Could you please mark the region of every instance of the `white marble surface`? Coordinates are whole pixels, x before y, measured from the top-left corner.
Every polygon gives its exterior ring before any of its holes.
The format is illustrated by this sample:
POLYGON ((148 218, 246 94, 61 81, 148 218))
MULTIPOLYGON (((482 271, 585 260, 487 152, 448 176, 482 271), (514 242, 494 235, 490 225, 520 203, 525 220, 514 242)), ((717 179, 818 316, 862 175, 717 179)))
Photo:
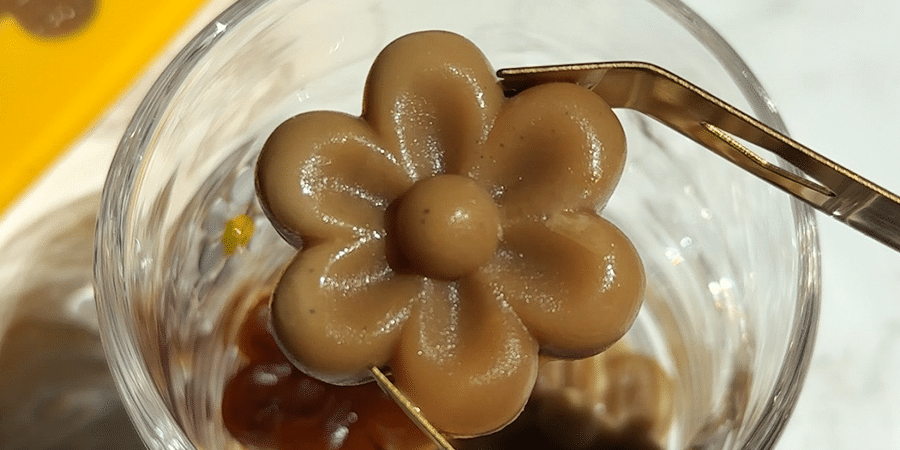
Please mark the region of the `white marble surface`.
MULTIPOLYGON (((900 124, 900 26, 900 2, 893 0, 683 0, 714 26, 747 62, 777 105, 793 138, 895 193, 900 191, 900 148, 896 139, 900 124)), ((819 215, 823 276, 823 294, 818 336, 807 381, 794 414, 777 448, 843 449, 847 448, 900 449, 900 255, 829 218, 819 215)))
MULTIPOLYGON (((893 139, 900 128, 900 83, 900 30, 893 25, 900 19, 900 1, 883 0, 683 0, 722 33, 754 71, 781 111, 792 135, 801 142, 895 192, 900 192, 900 151, 893 139)), ((900 448, 900 255, 833 220, 820 216, 824 288, 818 338, 808 378, 796 411, 777 447, 834 449, 853 448, 900 448)), ((44 183, 6 216, 20 216, 16 224, 0 219, 0 242, 28 217, 29 205, 60 201, 59 186, 44 183)), ((47 178, 67 180, 71 174, 82 174, 98 164, 97 156, 74 150, 47 178)), ((75 147, 97 144, 105 132, 122 128, 126 117, 109 118, 75 147)), ((115 137, 100 142, 106 150, 99 160, 110 156, 115 137)), ((123 100, 132 109, 140 96, 133 94, 123 100)), ((102 180, 99 176, 81 190, 96 189, 102 180)), ((134 90, 145 90, 150 76, 134 90)), ((209 20, 210 10, 197 23, 209 20)), ((67 197, 79 194, 77 190, 66 192, 67 197)), ((228 0, 215 0, 211 3, 224 4, 228 0)))

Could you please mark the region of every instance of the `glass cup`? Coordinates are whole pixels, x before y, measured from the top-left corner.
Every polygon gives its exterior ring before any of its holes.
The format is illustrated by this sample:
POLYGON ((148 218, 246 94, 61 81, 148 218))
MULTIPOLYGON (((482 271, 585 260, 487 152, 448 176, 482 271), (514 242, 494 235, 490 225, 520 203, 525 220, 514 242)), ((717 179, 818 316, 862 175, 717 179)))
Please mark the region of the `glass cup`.
MULTIPOLYGON (((242 362, 235 346, 237 325, 296 251, 283 242, 264 217, 254 196, 254 160, 268 134, 284 119, 303 111, 330 109, 359 114, 365 77, 374 56, 386 43, 408 32, 441 28, 462 34, 477 44, 496 68, 574 62, 641 60, 665 67, 776 128, 784 128, 768 97, 743 62, 712 28, 678 0, 521 1, 311 0, 239 1, 208 26, 177 56, 143 101, 120 144, 104 190, 97 232, 95 281, 101 329, 110 365, 126 406, 145 442, 153 449, 242 448, 223 427, 220 408, 223 386, 242 362), (256 229, 248 245, 228 255, 221 238, 230 218, 249 215, 256 229)), ((625 343, 634 350, 651 356, 672 376, 674 414, 666 448, 767 448, 774 444, 792 411, 807 369, 816 327, 820 284, 819 254, 815 222, 810 209, 637 112, 617 111, 627 133, 629 152, 624 177, 603 214, 632 238, 646 266, 648 286, 645 304, 625 343)))

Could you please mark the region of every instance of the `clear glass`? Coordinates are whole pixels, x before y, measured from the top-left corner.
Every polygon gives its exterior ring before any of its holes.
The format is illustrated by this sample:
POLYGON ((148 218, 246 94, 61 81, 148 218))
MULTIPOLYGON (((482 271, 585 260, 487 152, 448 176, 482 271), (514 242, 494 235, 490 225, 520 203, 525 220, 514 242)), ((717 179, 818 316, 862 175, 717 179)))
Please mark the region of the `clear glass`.
MULTIPOLYGON (((104 190, 97 234, 95 280, 101 328, 112 371, 140 434, 152 449, 241 448, 223 428, 219 406, 223 384, 241 362, 234 347, 236 326, 255 298, 247 292, 264 289, 295 250, 282 242, 261 213, 253 191, 253 164, 264 139, 279 122, 304 110, 332 109, 359 114, 364 78, 375 53, 401 34, 426 29, 448 29, 467 36, 481 48, 495 67, 614 60, 644 60, 667 68, 777 128, 784 129, 766 94, 740 59, 706 23, 677 0, 522 1, 314 0, 239 1, 209 26, 181 52, 146 97, 121 142, 104 190), (241 213, 251 216, 257 229, 248 247, 227 257, 220 239, 226 222, 241 213)), ((654 356, 675 379, 675 415, 667 448, 767 448, 773 445, 791 413, 806 371, 816 327, 820 286, 819 253, 814 217, 809 209, 666 128, 640 115, 619 111, 630 145, 625 176, 604 213, 633 239, 646 265, 649 285, 646 303, 627 341, 631 347, 654 356)))

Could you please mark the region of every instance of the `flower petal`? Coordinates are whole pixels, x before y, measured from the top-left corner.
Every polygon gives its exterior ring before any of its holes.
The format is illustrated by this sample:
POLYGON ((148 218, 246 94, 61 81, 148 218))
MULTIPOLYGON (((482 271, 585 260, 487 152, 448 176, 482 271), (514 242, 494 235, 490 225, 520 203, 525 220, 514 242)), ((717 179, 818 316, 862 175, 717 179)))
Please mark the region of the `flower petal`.
POLYGON ((570 83, 551 83, 530 88, 509 99, 497 118, 483 151, 462 162, 461 172, 477 180, 492 192, 507 217, 540 216, 557 211, 600 208, 605 204, 619 180, 624 167, 625 157, 625 135, 620 123, 608 105, 599 96, 584 88, 570 83))
POLYGON ((635 319, 641 306, 644 284, 644 270, 636 250, 624 234, 608 221, 594 214, 560 213, 550 217, 544 222, 523 221, 504 229, 505 239, 494 260, 482 270, 494 288, 502 294, 540 345, 542 353, 562 358, 581 358, 601 352, 623 336, 635 319))
POLYGON ((257 188, 262 205, 278 230, 289 242, 299 247, 303 239, 309 244, 340 234, 358 235, 367 230, 379 230, 384 228, 384 211, 389 203, 412 184, 395 160, 380 147, 378 139, 367 124, 355 117, 335 112, 311 112, 292 117, 275 129, 262 150, 257 164, 257 188))
POLYGON ((438 429, 455 436, 473 436, 495 431, 515 419, 524 407, 536 378, 538 365, 537 344, 509 307, 497 298, 489 285, 476 277, 466 277, 455 283, 429 281, 430 295, 417 304, 404 328, 399 349, 392 362, 396 384, 438 429))
POLYGON ((386 145, 399 159, 410 178, 419 179, 439 173, 457 173, 458 161, 462 153, 469 152, 484 143, 494 119, 505 98, 490 65, 477 47, 461 36, 447 32, 426 32, 406 35, 389 44, 377 57, 370 71, 364 98, 363 117, 387 141, 386 145))
POLYGON ((328 241, 305 249, 289 264, 276 287, 272 301, 272 321, 275 334, 292 362, 305 373, 332 384, 355 384, 371 378, 369 370, 372 366, 385 366, 398 343, 401 328, 409 315, 415 299, 421 297, 423 292, 423 281, 421 277, 397 274, 390 269, 384 257, 385 252, 383 240, 372 238, 355 241, 328 241))

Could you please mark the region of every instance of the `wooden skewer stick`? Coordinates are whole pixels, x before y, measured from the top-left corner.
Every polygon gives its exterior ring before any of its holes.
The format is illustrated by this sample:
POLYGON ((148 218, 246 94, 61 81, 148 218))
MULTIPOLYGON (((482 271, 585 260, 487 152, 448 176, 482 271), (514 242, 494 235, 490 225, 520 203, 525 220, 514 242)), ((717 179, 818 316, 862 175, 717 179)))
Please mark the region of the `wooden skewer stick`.
POLYGON ((449 443, 445 437, 421 414, 420 409, 411 402, 405 396, 378 368, 373 366, 371 371, 377 384, 404 412, 433 442, 440 450, 454 450, 453 446, 449 443))

